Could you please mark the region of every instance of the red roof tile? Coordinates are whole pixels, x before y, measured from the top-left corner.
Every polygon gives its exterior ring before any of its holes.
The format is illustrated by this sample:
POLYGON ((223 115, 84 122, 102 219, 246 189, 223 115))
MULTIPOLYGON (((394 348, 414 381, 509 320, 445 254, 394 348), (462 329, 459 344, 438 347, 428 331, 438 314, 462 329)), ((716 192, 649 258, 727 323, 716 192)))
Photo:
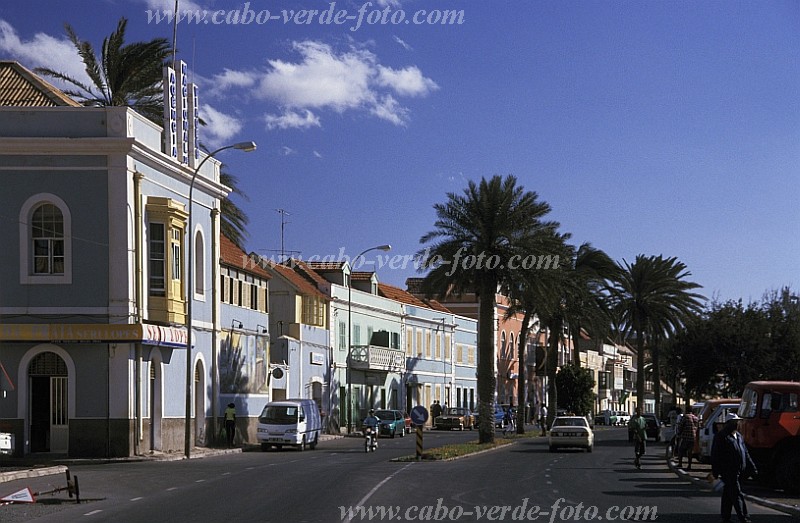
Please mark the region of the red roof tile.
POLYGON ((307 263, 300 260, 293 259, 287 264, 294 268, 294 270, 306 278, 315 283, 318 288, 326 288, 330 286, 330 282, 321 276, 307 263))
POLYGON ((329 271, 335 271, 342 270, 346 262, 305 262, 306 265, 313 270, 322 272, 329 271))
POLYGON ((330 298, 320 291, 314 284, 290 267, 270 261, 265 261, 266 267, 286 279, 289 283, 295 287, 300 294, 321 297, 328 300, 330 298))
POLYGON ((224 235, 220 235, 220 255, 222 263, 248 273, 269 280, 271 276, 260 264, 256 257, 248 255, 242 250, 232 241, 224 235))
POLYGON ((367 281, 371 280, 373 275, 375 274, 374 272, 360 271, 353 271, 351 274, 351 279, 355 281, 367 281))

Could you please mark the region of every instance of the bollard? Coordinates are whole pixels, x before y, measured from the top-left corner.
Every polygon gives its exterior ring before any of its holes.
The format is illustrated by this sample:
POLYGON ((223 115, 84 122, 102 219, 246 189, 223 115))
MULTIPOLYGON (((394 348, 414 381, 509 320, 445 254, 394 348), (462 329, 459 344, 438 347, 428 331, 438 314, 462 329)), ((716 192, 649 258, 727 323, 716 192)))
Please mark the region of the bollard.
POLYGON ((416 430, 416 459, 421 461, 423 453, 423 429, 421 425, 417 425, 416 430))

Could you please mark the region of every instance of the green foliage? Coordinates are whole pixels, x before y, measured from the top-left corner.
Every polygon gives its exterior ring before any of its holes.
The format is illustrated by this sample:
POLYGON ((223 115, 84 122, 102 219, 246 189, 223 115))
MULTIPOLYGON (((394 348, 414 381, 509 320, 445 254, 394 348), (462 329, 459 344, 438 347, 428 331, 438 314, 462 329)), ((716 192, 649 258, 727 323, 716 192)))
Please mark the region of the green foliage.
POLYGON ((754 302, 744 305, 741 300, 710 304, 705 311, 676 336, 671 345, 674 364, 683 371, 689 393, 697 397, 704 395, 738 397, 747 383, 756 380, 800 380, 800 304, 797 296, 786 288, 778 292, 769 293, 759 302, 754 302))
MULTIPOLYGON (((479 326, 490 326, 494 320, 496 291, 512 283, 512 258, 520 260, 533 253, 541 254, 542 238, 555 233, 558 223, 542 221, 551 209, 548 203, 539 201, 536 193, 525 191, 513 176, 495 176, 476 183, 471 180, 462 194, 448 193, 446 202, 434 205, 437 218, 433 230, 422 237, 419 241, 427 246, 417 254, 422 260, 422 271, 429 271, 423 281, 422 290, 429 296, 443 297, 449 293, 477 293, 479 301, 479 326)), ((478 358, 479 436, 481 444, 494 441, 493 408, 496 379, 492 363, 496 360, 493 328, 479 328, 478 358)))
POLYGON ((566 410, 577 415, 585 415, 591 413, 595 400, 594 388, 595 384, 592 374, 590 370, 571 363, 561 367, 560 371, 556 375, 556 385, 558 393, 558 407, 566 410))

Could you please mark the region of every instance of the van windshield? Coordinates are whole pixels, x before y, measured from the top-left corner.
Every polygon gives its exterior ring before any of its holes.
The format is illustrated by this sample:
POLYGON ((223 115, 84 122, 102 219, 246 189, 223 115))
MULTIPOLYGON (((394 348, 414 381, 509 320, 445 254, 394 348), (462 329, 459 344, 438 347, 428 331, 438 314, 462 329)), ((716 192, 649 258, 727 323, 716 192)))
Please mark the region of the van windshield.
POLYGON ((259 422, 267 424, 292 424, 297 423, 298 417, 298 408, 295 406, 266 406, 259 417, 259 422))

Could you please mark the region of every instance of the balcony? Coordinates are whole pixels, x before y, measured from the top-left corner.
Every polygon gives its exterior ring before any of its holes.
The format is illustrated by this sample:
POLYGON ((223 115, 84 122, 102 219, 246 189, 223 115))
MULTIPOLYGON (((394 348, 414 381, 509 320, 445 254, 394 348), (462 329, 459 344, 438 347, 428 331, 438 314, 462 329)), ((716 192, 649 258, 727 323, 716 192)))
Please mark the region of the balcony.
POLYGON ((390 372, 403 372, 405 369, 405 361, 406 357, 403 351, 385 347, 369 345, 369 346, 361 345, 363 346, 353 346, 350 357, 351 368, 359 370, 390 372))

